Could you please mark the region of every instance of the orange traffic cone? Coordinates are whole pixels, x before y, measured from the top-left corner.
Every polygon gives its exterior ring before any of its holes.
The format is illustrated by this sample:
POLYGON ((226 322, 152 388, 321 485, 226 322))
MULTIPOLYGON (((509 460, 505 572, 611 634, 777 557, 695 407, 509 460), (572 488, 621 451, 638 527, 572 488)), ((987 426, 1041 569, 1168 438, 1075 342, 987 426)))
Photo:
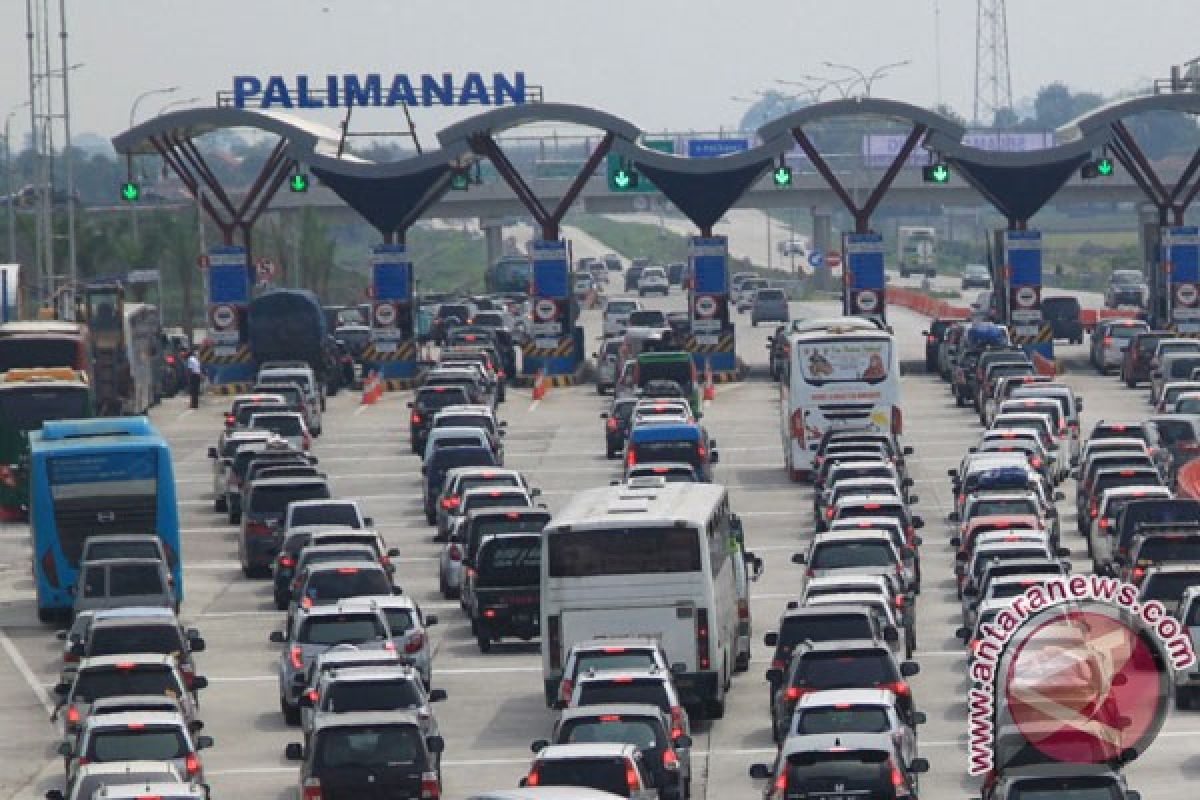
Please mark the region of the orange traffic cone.
POLYGON ((711 366, 711 359, 706 359, 705 364, 705 380, 704 393, 703 397, 705 401, 711 401, 715 400, 715 389, 711 366))
POLYGON ((534 400, 540 400, 545 397, 547 389, 545 372, 543 368, 536 373, 534 382, 532 395, 534 400))
POLYGON ((381 393, 381 384, 377 372, 373 371, 368 374, 367 378, 364 382, 361 404, 366 405, 374 404, 378 400, 381 393))

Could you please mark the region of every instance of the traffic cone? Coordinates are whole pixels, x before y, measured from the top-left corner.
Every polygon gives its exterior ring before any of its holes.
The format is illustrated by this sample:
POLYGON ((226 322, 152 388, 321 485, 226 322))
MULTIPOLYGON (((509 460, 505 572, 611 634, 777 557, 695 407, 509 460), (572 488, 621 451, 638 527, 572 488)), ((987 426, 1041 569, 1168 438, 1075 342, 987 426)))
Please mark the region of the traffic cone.
POLYGON ((711 401, 715 400, 715 388, 713 380, 713 376, 711 366, 711 359, 705 359, 705 383, 703 396, 705 401, 711 401))
POLYGON ((545 397, 547 389, 545 372, 543 368, 536 373, 534 382, 532 395, 534 400, 540 400, 545 397))
POLYGON ((378 400, 381 393, 381 385, 377 371, 371 371, 364 383, 361 402, 364 406, 373 404, 378 400))

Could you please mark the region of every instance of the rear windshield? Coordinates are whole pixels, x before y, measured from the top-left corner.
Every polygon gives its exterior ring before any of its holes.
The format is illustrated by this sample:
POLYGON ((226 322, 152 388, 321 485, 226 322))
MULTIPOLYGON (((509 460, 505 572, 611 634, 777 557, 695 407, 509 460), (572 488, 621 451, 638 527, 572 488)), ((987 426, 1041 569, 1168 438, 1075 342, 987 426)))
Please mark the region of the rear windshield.
POLYGON ((1125 339, 1131 339, 1138 334, 1145 330, 1145 326, 1119 325, 1114 325, 1109 327, 1108 335, 1114 338, 1125 339))
POLYGON ((629 670, 646 669, 654 667, 657 663, 653 654, 649 651, 645 650, 618 648, 608 648, 610 649, 587 651, 579 654, 576 659, 576 669, 578 674, 592 670, 629 670))
POLYGON ((461 495, 472 489, 495 486, 502 487, 516 487, 520 485, 517 476, 508 474, 500 474, 492 476, 469 476, 461 478, 458 482, 458 490, 461 495))
POLYGON ((301 506, 291 509, 291 525, 294 527, 310 525, 334 525, 347 526, 353 528, 361 528, 361 523, 356 506, 349 504, 341 503, 339 504, 324 504, 309 506, 301 506))
POLYGON ((540 568, 541 546, 540 537, 531 536, 510 539, 492 540, 483 543, 478 554, 477 565, 480 585, 538 585, 540 581, 540 568))
POLYGON ((800 714, 796 724, 795 733, 809 735, 839 733, 883 733, 890 729, 889 715, 885 709, 877 707, 860 706, 843 708, 831 707, 809 709, 800 714))
POLYGON ((414 405, 426 410, 435 410, 451 405, 459 405, 468 403, 469 399, 466 389, 458 386, 441 386, 418 390, 414 405))
POLYGON ((106 537, 91 539, 85 543, 87 560, 97 560, 123 558, 142 558, 159 559, 162 555, 159 543, 152 541, 116 541, 110 540, 106 537))
POLYGON ((1142 589, 1141 598, 1143 602, 1150 600, 1158 600, 1170 608, 1179 602, 1184 591, 1191 586, 1200 585, 1200 571, 1195 572, 1161 573, 1147 577, 1142 589))
POLYGON ((549 518, 545 515, 535 515, 514 513, 501 516, 490 516, 474 521, 472 531, 475 536, 479 537, 504 533, 531 532, 540 532, 545 526, 549 518))
POLYGON ((493 432, 494 426, 490 418, 485 415, 473 414, 475 415, 464 414, 459 415, 444 415, 437 418, 435 427, 459 427, 478 428, 493 432))
POLYGON ((322 710, 342 713, 360 711, 387 711, 417 707, 424 704, 412 682, 407 680, 355 681, 334 682, 322 700, 322 710))
POLYGON ((1009 800, 1120 800, 1126 796, 1114 780, 1107 777, 1072 776, 1068 778, 1044 778, 1033 780, 1022 780, 1011 789, 1008 795, 1009 800))
POLYGON ((537 762, 538 784, 545 786, 572 786, 592 788, 624 797, 629 796, 629 787, 626 781, 626 762, 622 757, 612 758, 577 758, 541 761, 537 762))
POLYGON ((265 414, 255 414, 251 420, 252 427, 271 431, 282 436, 300 436, 303 431, 303 425, 299 416, 289 414, 283 415, 265 414))
MULTIPOLYGON (((240 407, 236 413, 236 421, 239 426, 249 426, 252 416, 273 412, 282 412, 290 410, 287 406, 276 403, 260 403, 256 404, 248 404, 240 407)), ((297 397, 299 396, 297 389, 297 397)))
POLYGON ((810 566, 814 569, 829 569, 871 566, 887 566, 895 564, 894 550, 885 542, 877 541, 869 542, 833 542, 821 544, 815 549, 810 566))
POLYGON ((178 627, 166 624, 159 625, 139 624, 140 625, 96 626, 92 630, 87 651, 88 656, 116 655, 126 653, 154 653, 167 654, 184 651, 184 644, 178 627))
POLYGON ((656 442, 643 442, 635 444, 636 457, 637 461, 658 462, 680 462, 691 463, 698 460, 696 441, 658 441, 656 442))
POLYGON ((1010 498, 1012 499, 980 500, 971 506, 971 517, 1005 515, 1028 515, 1037 513, 1036 505, 1032 500, 1021 498, 1010 498))
POLYGON ((778 289, 762 288, 757 291, 756 297, 758 300, 781 301, 785 299, 785 295, 782 289, 778 289))
POLYGON ((807 639, 817 642, 846 639, 872 639, 876 634, 868 615, 862 614, 833 614, 811 615, 785 618, 778 639, 780 646, 790 649, 798 643, 807 639))
MULTIPOLYGON (((373 549, 365 550, 359 546, 347 543, 343 548, 330 545, 331 549, 327 550, 303 550, 297 566, 302 569, 318 563, 334 561, 351 561, 362 560, 373 561, 375 554, 373 549)), ((322 549, 327 545, 321 545, 322 549)))
POLYGON ((389 631, 393 636, 399 636, 405 634, 416 627, 415 611, 403 608, 386 608, 383 612, 388 625, 389 631))
POLYGON ((156 695, 180 697, 180 688, 172 671, 166 665, 148 665, 124 669, 116 667, 88 668, 78 674, 71 696, 73 701, 89 702, 104 698, 128 695, 156 695))
POLYGON ((590 681, 583 683, 579 690, 579 700, 578 705, 583 706, 602 704, 623 703, 646 704, 656 706, 665 711, 670 710, 670 699, 661 680, 641 680, 635 679, 619 683, 606 681, 590 681))
POLYGON ((392 595, 392 587, 384 571, 380 569, 357 567, 343 567, 335 569, 325 569, 311 575, 305 587, 305 594, 310 598, 327 602, 344 598, 368 595, 392 595))
POLYGON ((586 718, 578 718, 565 721, 560 728, 557 743, 564 744, 617 742, 631 744, 643 751, 654 748, 659 744, 659 726, 649 719, 617 714, 586 718))
POLYGON ((130 564, 104 567, 94 566, 85 568, 83 580, 83 597, 90 598, 137 595, 161 594, 164 590, 162 576, 157 566, 152 564, 130 564))
POLYGON ((331 497, 329 487, 325 484, 302 484, 304 485, 257 486, 252 489, 248 510, 253 513, 275 514, 282 516, 288 504, 299 500, 322 499, 331 497))
POLYGON ((852 798, 894 797, 895 791, 885 771, 887 755, 881 752, 867 752, 851 750, 846 752, 822 752, 803 754, 789 758, 787 769, 788 798, 797 797, 852 798))
POLYGON ((531 502, 529 497, 523 492, 495 492, 476 493, 467 498, 462 507, 464 511, 493 507, 512 507, 529 506, 531 502))
MULTIPOLYGON (((221 454, 222 458, 232 458, 242 446, 248 444, 248 440, 231 438, 224 441, 221 454)), ((253 440, 257 442, 262 440, 253 440)))
POLYGON ((374 614, 360 614, 356 615, 323 615, 317 618, 307 619, 302 626, 297 638, 300 642, 318 645, 334 645, 344 643, 353 644, 381 640, 385 638, 387 634, 382 624, 374 614))
POLYGON ((610 300, 606 306, 606 312, 610 313, 625 314, 634 311, 637 306, 636 301, 628 300, 610 300))
POLYGON ((813 653, 805 656, 797 671, 796 680, 797 685, 822 689, 868 687, 899 680, 899 676, 890 657, 882 652, 860 652, 856 653, 813 653))
POLYGON ((289 371, 283 372, 268 371, 259 372, 259 380, 262 384, 277 380, 283 383, 295 383, 307 390, 311 387, 309 373, 300 371, 294 372, 289 371))
POLYGON ((136 728, 117 728, 95 732, 90 739, 88 757, 91 761, 103 763, 116 761, 139 760, 162 761, 183 758, 190 754, 190 749, 183 733, 177 727, 140 727, 136 728))
POLYGON ((318 736, 313 761, 314 772, 319 775, 321 771, 343 769, 359 771, 365 768, 383 768, 407 765, 418 767, 424 765, 424 755, 419 732, 414 726, 389 725, 379 726, 356 725, 352 727, 334 727, 321 730, 318 736))
POLYGON ((1200 537, 1164 535, 1149 537, 1144 540, 1137 552, 1137 561, 1139 565, 1167 562, 1194 561, 1200 561, 1200 537))

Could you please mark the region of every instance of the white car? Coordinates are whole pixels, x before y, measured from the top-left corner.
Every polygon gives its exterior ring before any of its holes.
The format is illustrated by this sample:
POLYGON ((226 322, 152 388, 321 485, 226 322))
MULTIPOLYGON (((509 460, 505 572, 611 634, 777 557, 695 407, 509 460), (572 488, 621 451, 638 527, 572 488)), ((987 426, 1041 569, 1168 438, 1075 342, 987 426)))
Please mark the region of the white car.
POLYGON ((304 419, 304 415, 298 412, 267 412, 269 413, 253 414, 250 420, 250 429, 267 431, 287 442, 290 447, 296 450, 307 452, 311 449, 312 439, 304 419))
MULTIPOLYGON (((796 704, 788 731, 788 738, 834 733, 848 733, 863 732, 872 733, 887 732, 892 738, 896 749, 907 766, 917 757, 917 738, 915 730, 904 723, 898 710, 895 694, 887 689, 856 688, 816 691, 802 696, 796 704)), ((915 719, 917 724, 924 720, 924 714, 917 712, 915 719)))
POLYGON ((665 296, 669 294, 669 282, 664 267, 646 267, 642 272, 638 284, 638 291, 640 297, 652 293, 659 293, 665 296))
POLYGON ((314 436, 319 436, 322 431, 322 413, 325 408, 325 399, 324 386, 318 381, 312 368, 307 366, 281 366, 261 369, 257 376, 257 383, 261 385, 278 384, 297 384, 304 394, 306 423, 314 436))
POLYGON ((642 309, 641 303, 636 300, 620 298, 612 298, 607 301, 603 315, 603 333, 605 337, 619 336, 623 334, 629 323, 629 317, 632 312, 642 309))

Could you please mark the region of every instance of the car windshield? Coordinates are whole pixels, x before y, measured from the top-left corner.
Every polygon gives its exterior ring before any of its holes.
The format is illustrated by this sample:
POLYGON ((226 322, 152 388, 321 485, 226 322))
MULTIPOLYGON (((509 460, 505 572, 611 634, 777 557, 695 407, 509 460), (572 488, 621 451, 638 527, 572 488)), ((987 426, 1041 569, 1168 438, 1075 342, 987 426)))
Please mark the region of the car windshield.
POLYGON ((1038 513, 1034 500, 1023 498, 1009 498, 1011 499, 981 500, 970 506, 969 518, 984 516, 1009 515, 1030 515, 1038 513))
POLYGON ((303 424, 299 415, 287 414, 255 414, 251 419, 250 423, 251 427, 270 431, 284 437, 293 436, 300 436, 303 432, 303 424))
POLYGON ((386 619, 390 633, 394 636, 401 636, 412 630, 416 627, 415 611, 403 608, 385 608, 383 612, 386 619))
POLYGON ((886 733, 890 728, 889 716, 885 709, 871 706, 844 706, 807 709, 799 713, 795 731, 798 734, 865 733, 886 733))
POLYGON ((536 767, 539 778, 539 786, 562 786, 585 787, 624 797, 629 796, 630 791, 626 778, 626 760, 619 757, 607 758, 575 758, 538 761, 536 767))
POLYGON ((321 710, 342 713, 360 711, 387 711, 419 707, 424 702, 410 680, 355 680, 334 682, 322 699, 321 710))
POLYGON ((159 695, 173 697, 180 697, 180 687, 169 667, 165 665, 132 665, 126 668, 122 665, 117 666, 88 668, 78 673, 71 695, 73 702, 89 702, 103 698, 127 695, 159 695))
POLYGON ((1120 800, 1127 796, 1121 789, 1116 780, 1106 777, 1073 776, 1058 778, 1045 778, 1033 780, 1022 780, 1015 785, 1007 796, 1009 800, 1120 800))
POLYGON ((414 726, 389 725, 377 726, 356 725, 341 727, 329 727, 318 732, 313 763, 314 772, 319 775, 321 771, 352 768, 391 767, 418 765, 424 761, 419 730, 414 726))
POLYGON ((91 537, 85 542, 86 560, 92 561, 97 560, 123 558, 156 559, 160 558, 162 554, 156 541, 111 540, 107 537, 91 537))
POLYGON ((264 514, 282 516, 289 504, 296 501, 314 499, 325 499, 330 497, 330 489, 325 483, 315 484, 257 486, 253 488, 247 510, 254 514, 264 514))
POLYGON ((804 657, 796 675, 798 685, 823 689, 865 687, 874 686, 900 680, 891 657, 881 652, 861 652, 855 653, 833 652, 829 653, 811 653, 804 657))
POLYGON ((131 625, 95 626, 92 630, 86 655, 91 656, 117 655, 127 653, 156 653, 167 654, 181 652, 185 649, 178 626, 166 624, 139 624, 131 625))
POLYGON ((617 742, 631 744, 643 751, 655 748, 658 744, 658 728, 648 719, 616 714, 587 718, 572 719, 564 722, 559 731, 558 743, 565 744, 617 742))
POLYGON ((458 386, 439 386, 419 390, 414 402, 415 406, 427 411, 436 410, 449 405, 462 405, 470 402, 465 388, 458 386))
POLYGON ((380 569, 355 566, 347 566, 334 569, 324 569, 311 575, 305 587, 305 595, 314 600, 329 602, 344 598, 368 595, 391 595, 393 590, 384 570, 380 569))
POLYGON ((588 681, 581 684, 578 695, 578 706, 619 703, 628 703, 653 705, 668 712, 672 703, 662 680, 653 679, 621 679, 617 681, 602 680, 588 681))
POLYGON ((833 614, 826 614, 785 617, 778 639, 780 646, 789 648, 802 641, 809 640, 816 642, 846 639, 874 638, 876 634, 867 613, 833 614))
POLYGON ((90 738, 87 757, 91 761, 102 763, 137 760, 162 761, 184 758, 191 752, 188 743, 182 731, 175 727, 130 726, 96 731, 90 738))
POLYGON ((334 645, 342 643, 357 643, 375 641, 384 639, 387 633, 378 618, 373 614, 360 614, 358 615, 336 615, 322 616, 305 620, 297 636, 297 642, 316 645, 334 645))
POLYGON ((362 527, 357 508, 353 504, 345 503, 328 503, 330 504, 298 505, 291 508, 291 526, 295 527, 311 525, 326 525, 345 526, 357 529, 362 527))
POLYGON ((813 569, 828 569, 860 567, 890 566, 896 563, 893 549, 888 543, 881 541, 852 542, 830 542, 821 544, 815 548, 810 565, 813 569))

